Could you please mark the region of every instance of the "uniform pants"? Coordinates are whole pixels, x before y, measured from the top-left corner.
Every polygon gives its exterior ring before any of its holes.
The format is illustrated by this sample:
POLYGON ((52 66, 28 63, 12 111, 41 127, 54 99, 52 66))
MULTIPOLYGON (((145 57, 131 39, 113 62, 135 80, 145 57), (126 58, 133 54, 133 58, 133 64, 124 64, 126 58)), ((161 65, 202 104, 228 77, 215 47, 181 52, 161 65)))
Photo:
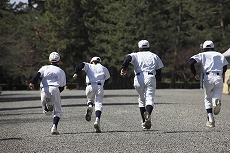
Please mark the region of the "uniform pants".
POLYGON ((88 102, 86 103, 93 102, 91 103, 95 104, 95 111, 102 111, 102 105, 104 94, 103 84, 99 85, 97 84, 99 83, 91 83, 91 84, 86 86, 86 94, 88 102))
POLYGON ((154 100, 156 85, 156 80, 154 75, 150 75, 147 73, 140 73, 140 74, 135 76, 134 79, 134 86, 139 96, 138 100, 139 106, 140 107, 146 107, 146 105, 150 105, 154 107, 154 100))
POLYGON ((222 96, 223 86, 223 82, 222 75, 218 75, 213 73, 208 74, 210 75, 204 75, 204 84, 203 82, 204 88, 204 95, 205 109, 209 109, 213 107, 212 103, 217 99, 221 100, 222 96))
POLYGON ((46 98, 50 98, 54 106, 54 117, 56 117, 56 116, 60 118, 62 114, 61 104, 61 100, 59 88, 54 86, 47 86, 41 89, 41 103, 44 111, 46 103, 46 98))

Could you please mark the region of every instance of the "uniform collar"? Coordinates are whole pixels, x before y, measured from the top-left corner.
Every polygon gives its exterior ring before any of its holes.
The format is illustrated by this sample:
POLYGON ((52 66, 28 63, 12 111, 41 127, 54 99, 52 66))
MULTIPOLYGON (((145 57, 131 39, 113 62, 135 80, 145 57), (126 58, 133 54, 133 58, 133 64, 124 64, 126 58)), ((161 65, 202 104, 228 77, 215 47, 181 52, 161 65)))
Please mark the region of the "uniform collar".
POLYGON ((50 64, 58 67, 60 66, 56 63, 52 63, 50 64))

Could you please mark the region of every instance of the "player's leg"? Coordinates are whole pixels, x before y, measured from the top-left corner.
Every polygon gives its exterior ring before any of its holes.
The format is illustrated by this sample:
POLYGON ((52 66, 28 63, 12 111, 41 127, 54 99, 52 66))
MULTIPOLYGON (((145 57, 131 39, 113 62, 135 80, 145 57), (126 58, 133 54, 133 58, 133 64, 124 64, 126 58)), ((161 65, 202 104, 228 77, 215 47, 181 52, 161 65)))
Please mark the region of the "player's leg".
POLYGON ((215 85, 215 87, 213 89, 212 99, 213 107, 213 111, 214 115, 215 115, 219 114, 221 107, 221 103, 223 88, 223 80, 221 76, 216 76, 215 85))
POLYGON ((146 110, 151 116, 152 111, 154 107, 154 100, 155 94, 156 84, 156 80, 154 76, 150 75, 145 79, 145 84, 146 86, 145 91, 146 95, 145 93, 146 97, 145 99, 146 103, 146 110))
POLYGON ((204 88, 204 98, 205 108, 207 112, 207 116, 208 120, 206 124, 206 126, 211 127, 215 127, 215 123, 213 114, 212 103, 212 92, 214 85, 212 81, 209 77, 210 76, 204 76, 204 84, 203 82, 204 88))
POLYGON ((103 104, 104 91, 103 86, 99 85, 98 84, 98 88, 97 91, 95 95, 95 114, 96 118, 94 124, 95 132, 97 133, 101 133, 101 129, 100 124, 101 117, 103 106, 102 102, 103 104))
POLYGON ((46 88, 46 92, 44 88, 42 88, 41 91, 40 96, 41 94, 41 104, 43 109, 43 113, 48 116, 52 114, 52 111, 48 110, 47 106, 46 105, 47 101, 45 100, 49 97, 51 97, 49 91, 48 93, 46 88))
POLYGON ((146 105, 145 120, 145 127, 148 129, 152 128, 151 127, 151 117, 152 111, 154 107, 154 100, 156 85, 156 81, 155 76, 151 75, 147 75, 145 78, 145 94, 146 96, 145 101, 146 105))
POLYGON ((143 75, 141 76, 140 74, 139 76, 135 76, 134 79, 134 85, 135 89, 137 92, 139 97, 138 98, 138 102, 141 116, 142 122, 142 128, 145 129, 146 129, 145 124, 145 111, 146 113, 145 105, 145 101, 144 86, 144 79, 143 75))
POLYGON ((54 105, 54 114, 53 121, 53 125, 51 129, 51 133, 54 134, 59 134, 58 129, 57 131, 58 124, 62 114, 61 101, 60 92, 58 88, 56 87, 50 87, 50 88, 52 95, 52 101, 54 105))
POLYGON ((53 111, 53 105, 52 96, 51 92, 53 92, 49 89, 54 87, 52 86, 47 86, 43 88, 46 95, 46 101, 45 99, 46 104, 46 108, 50 111, 53 111))
POLYGON ((86 88, 85 93, 86 93, 87 101, 87 107, 86 111, 85 118, 87 121, 91 121, 91 117, 92 115, 94 102, 95 96, 95 92, 92 87, 92 85, 88 85, 86 88))

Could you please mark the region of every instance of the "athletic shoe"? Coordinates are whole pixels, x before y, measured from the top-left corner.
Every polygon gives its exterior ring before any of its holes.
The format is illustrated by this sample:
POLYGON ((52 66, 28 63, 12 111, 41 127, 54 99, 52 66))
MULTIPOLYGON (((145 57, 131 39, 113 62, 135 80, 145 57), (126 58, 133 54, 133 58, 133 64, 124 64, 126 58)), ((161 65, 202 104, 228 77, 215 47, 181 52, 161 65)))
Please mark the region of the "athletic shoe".
POLYGON ((51 130, 51 134, 54 135, 58 135, 59 133, 57 129, 55 128, 57 127, 52 127, 51 130))
POLYGON ((149 113, 147 112, 145 112, 144 115, 145 119, 144 126, 146 129, 150 129, 151 127, 151 117, 149 113))
POLYGON ((46 106, 49 111, 53 111, 53 104, 50 98, 46 98, 46 106))
POLYGON ((95 132, 97 133, 101 133, 100 123, 97 121, 95 121, 94 124, 95 132))
POLYGON ((47 116, 53 115, 51 114, 54 112, 50 111, 43 110, 43 113, 47 116))
POLYGON ((215 122, 211 122, 207 121, 206 126, 211 127, 209 128, 215 127, 215 122))
POLYGON ((87 107, 87 111, 85 117, 85 118, 87 121, 91 121, 91 116, 93 111, 93 107, 87 107))
POLYGON ((145 121, 143 124, 142 122, 142 128, 145 129, 146 129, 145 125, 145 121))
POLYGON ((221 101, 218 99, 217 98, 213 104, 213 108, 214 114, 215 115, 219 114, 221 107, 221 101))

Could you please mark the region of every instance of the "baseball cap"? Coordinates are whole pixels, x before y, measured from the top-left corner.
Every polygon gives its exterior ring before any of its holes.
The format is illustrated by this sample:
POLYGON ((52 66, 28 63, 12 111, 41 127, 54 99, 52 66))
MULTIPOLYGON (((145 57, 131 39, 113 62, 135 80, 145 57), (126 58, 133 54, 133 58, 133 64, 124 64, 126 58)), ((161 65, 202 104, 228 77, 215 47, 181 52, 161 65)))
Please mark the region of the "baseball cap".
POLYGON ((90 62, 91 63, 93 61, 97 61, 101 63, 102 61, 100 57, 93 57, 90 62))
POLYGON ((214 48, 214 43, 212 41, 208 40, 203 43, 203 48, 214 48))
POLYGON ((150 46, 148 41, 146 40, 142 40, 138 42, 138 48, 149 48, 150 46))
POLYGON ((52 62, 58 62, 60 59, 60 55, 56 52, 52 52, 49 57, 49 60, 52 62))

